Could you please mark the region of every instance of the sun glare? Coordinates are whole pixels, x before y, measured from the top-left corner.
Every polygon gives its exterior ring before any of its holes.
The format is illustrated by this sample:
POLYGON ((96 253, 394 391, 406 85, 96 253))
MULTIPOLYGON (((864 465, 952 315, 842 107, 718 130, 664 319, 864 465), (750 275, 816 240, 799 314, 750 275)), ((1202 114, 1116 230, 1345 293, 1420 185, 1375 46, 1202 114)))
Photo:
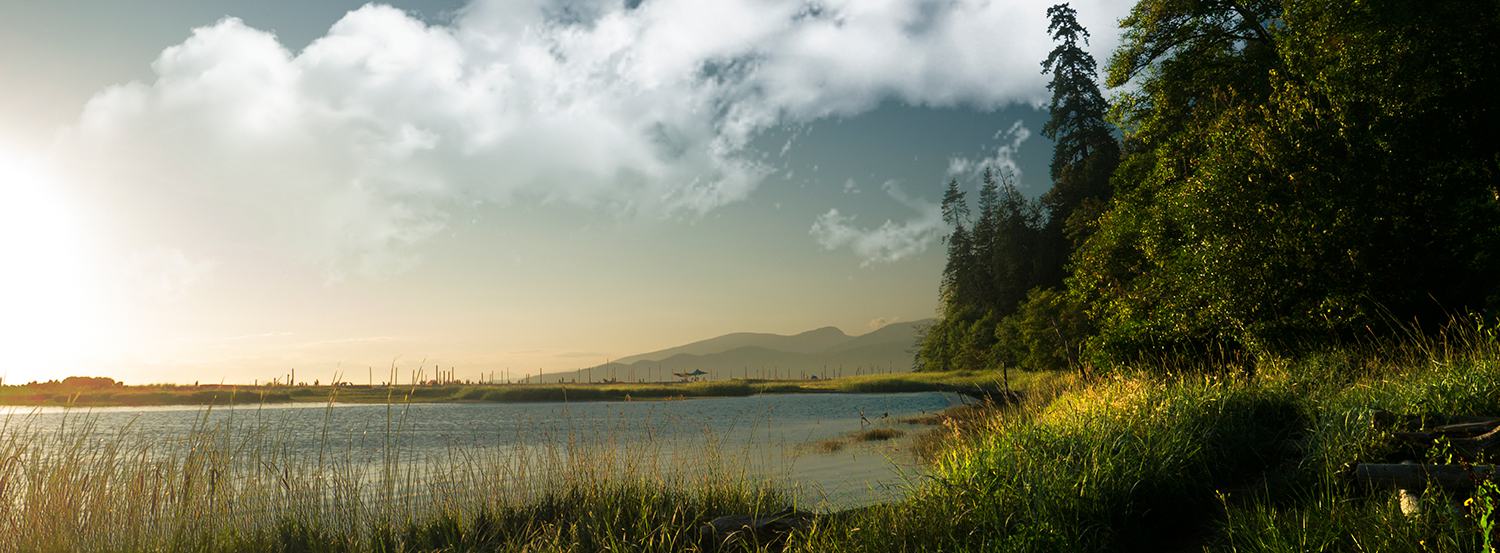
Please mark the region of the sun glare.
POLYGON ((97 326, 90 272, 85 261, 81 223, 39 161, 0 150, 0 260, 0 359, 0 374, 6 384, 65 377, 89 356, 97 326))

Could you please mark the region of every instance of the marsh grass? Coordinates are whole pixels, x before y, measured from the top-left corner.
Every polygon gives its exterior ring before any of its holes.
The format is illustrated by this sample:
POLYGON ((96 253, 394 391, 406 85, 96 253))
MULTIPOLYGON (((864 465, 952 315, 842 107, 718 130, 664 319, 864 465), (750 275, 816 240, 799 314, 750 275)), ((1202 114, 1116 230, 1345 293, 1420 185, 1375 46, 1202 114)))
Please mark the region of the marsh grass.
POLYGON ((887 441, 903 436, 905 433, 898 429, 886 427, 878 427, 865 430, 858 433, 854 436, 854 440, 866 442, 887 441))
POLYGON ((933 472, 902 502, 862 509, 827 519, 798 545, 799 551, 1482 551, 1477 518, 1461 497, 1432 490, 1422 494, 1423 515, 1403 516, 1391 490, 1360 488, 1346 474, 1350 462, 1388 460, 1396 453, 1390 433, 1377 419, 1390 416, 1411 426, 1452 416, 1500 415, 1500 346, 1492 326, 1453 326, 1438 335, 1419 335, 1284 358, 1254 358, 1252 375, 1240 359, 1228 366, 1127 368, 1092 382, 1059 382, 1055 388, 1034 390, 1022 403, 974 410, 964 422, 951 415, 909 422, 934 423, 933 472))
POLYGON ((835 453, 845 450, 850 444, 884 442, 900 438, 906 435, 904 431, 891 427, 875 427, 854 432, 848 435, 821 440, 810 444, 814 451, 827 454, 835 453))
POLYGON ((816 450, 825 453, 836 453, 845 449, 849 442, 843 438, 832 438, 819 441, 815 444, 816 450))
POLYGON ((702 452, 701 465, 679 465, 649 448, 570 438, 566 444, 512 449, 455 448, 417 459, 400 444, 406 422, 403 408, 388 408, 386 446, 378 463, 355 459, 326 438, 317 454, 293 453, 281 441, 275 424, 250 424, 245 431, 204 412, 200 423, 176 444, 148 440, 135 428, 102 433, 89 414, 67 414, 47 424, 34 415, 10 416, 0 428, 0 551, 677 551, 698 549, 696 527, 711 516, 773 512, 791 503, 787 496, 754 481, 744 472, 724 469, 734 463, 711 450, 702 452))

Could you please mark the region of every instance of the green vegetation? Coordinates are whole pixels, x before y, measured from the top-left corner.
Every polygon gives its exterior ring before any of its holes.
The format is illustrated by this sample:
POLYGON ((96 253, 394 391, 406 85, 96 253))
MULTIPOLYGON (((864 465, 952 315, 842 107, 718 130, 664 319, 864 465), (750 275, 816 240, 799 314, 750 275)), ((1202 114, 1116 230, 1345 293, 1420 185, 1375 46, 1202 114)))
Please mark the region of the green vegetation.
POLYGON ((1397 336, 1408 324, 1430 333, 1456 315, 1494 317, 1500 298, 1500 142, 1500 43, 1488 39, 1500 26, 1500 6, 1493 2, 1449 3, 1252 0, 1237 2, 1141 0, 1122 22, 1123 41, 1108 63, 1106 84, 1117 91, 1106 107, 1095 81, 1095 61, 1080 48, 1088 36, 1066 4, 1048 10, 1057 47, 1042 65, 1052 76, 1048 136, 1054 139, 1053 188, 1034 203, 1023 200, 1013 186, 988 174, 978 189, 978 218, 971 218, 959 183, 949 182, 942 211, 952 228, 941 294, 941 319, 926 332, 918 359, 921 369, 1006 368, 1104 370, 1135 361, 1172 357, 1292 355, 1375 336, 1397 336))
POLYGON ((1401 513, 1393 490, 1361 488, 1346 473, 1349 462, 1381 460, 1397 447, 1391 432, 1404 429, 1377 424, 1386 412, 1403 421, 1500 413, 1500 345, 1492 328, 1445 340, 1410 340, 1398 346, 1329 350, 1296 358, 1261 359, 1255 378, 1203 375, 1199 368, 1167 375, 1156 366, 1122 370, 1110 377, 1073 386, 1049 401, 1047 393, 992 413, 975 432, 953 429, 947 449, 938 456, 930 483, 917 487, 907 501, 830 518, 799 545, 803 551, 1146 551, 1169 550, 1256 551, 1480 551, 1493 534, 1493 495, 1446 495, 1434 489, 1422 495, 1423 514, 1411 518, 1401 513))
MULTIPOLYGON (((1095 83, 1095 62, 1080 47, 1088 36, 1066 4, 1048 11, 1057 47, 1042 64, 1051 75, 1052 190, 1036 201, 1025 201, 1005 178, 985 173, 973 218, 959 182, 948 182, 942 212, 951 226, 938 321, 921 338, 919 369, 1072 369, 1078 385, 1049 402, 1035 396, 982 423, 944 421, 957 447, 918 446, 937 458, 934 480, 903 503, 864 511, 816 532, 806 550, 961 550, 1494 551, 1497 499, 1495 481, 1470 473, 1479 491, 1468 497, 1431 488, 1421 496, 1421 515, 1404 515, 1395 494, 1356 486, 1345 470, 1351 462, 1395 459, 1398 447, 1381 413, 1396 413, 1397 427, 1462 415, 1500 415, 1500 355, 1495 327, 1500 291, 1500 88, 1500 3, 1347 2, 1328 0, 1248 0, 1240 2, 1141 0, 1121 23, 1124 39, 1107 64, 1105 83, 1117 92, 1107 104, 1095 83)), ((1455 457, 1443 443, 1434 443, 1431 457, 1463 466, 1492 459, 1455 457)))

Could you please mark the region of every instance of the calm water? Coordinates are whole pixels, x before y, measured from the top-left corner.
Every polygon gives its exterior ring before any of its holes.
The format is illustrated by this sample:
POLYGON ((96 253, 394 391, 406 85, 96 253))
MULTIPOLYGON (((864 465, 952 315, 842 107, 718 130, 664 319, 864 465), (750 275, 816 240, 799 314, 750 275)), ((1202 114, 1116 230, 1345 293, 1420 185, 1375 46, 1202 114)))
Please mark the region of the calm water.
POLYGON ((902 480, 916 473, 906 440, 852 444, 832 454, 812 446, 820 441, 848 436, 862 428, 861 413, 874 424, 895 425, 913 435, 926 428, 896 424, 896 418, 940 411, 962 401, 957 395, 937 393, 903 394, 794 394, 667 401, 502 404, 492 403, 384 405, 287 405, 205 409, 198 407, 101 408, 77 410, 9 408, 11 429, 22 416, 33 430, 47 431, 88 419, 101 440, 123 431, 144 437, 169 451, 196 427, 215 425, 245 436, 257 434, 296 455, 315 456, 328 449, 360 462, 378 463, 387 450, 388 436, 398 435, 398 448, 405 459, 437 459, 456 450, 533 448, 578 443, 638 452, 643 444, 672 463, 695 463, 708 451, 717 451, 719 461, 795 488, 803 501, 841 507, 882 501, 900 495, 902 480))

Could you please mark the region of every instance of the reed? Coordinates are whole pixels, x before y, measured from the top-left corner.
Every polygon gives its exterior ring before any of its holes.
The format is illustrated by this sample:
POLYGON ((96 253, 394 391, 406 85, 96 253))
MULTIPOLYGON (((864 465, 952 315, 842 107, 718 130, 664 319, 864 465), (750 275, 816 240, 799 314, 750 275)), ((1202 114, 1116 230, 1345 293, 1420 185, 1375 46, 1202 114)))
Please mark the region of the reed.
POLYGON ((564 444, 511 449, 455 448, 415 459, 402 444, 406 411, 395 404, 388 411, 386 446, 380 459, 370 463, 327 441, 315 455, 289 451, 273 419, 252 411, 214 419, 207 409, 191 433, 169 441, 147 439, 135 428, 103 433, 89 414, 68 414, 46 425, 35 415, 10 415, 0 427, 0 551, 604 551, 677 551, 697 547, 697 524, 719 514, 772 512, 789 504, 788 497, 752 480, 744 472, 724 469, 730 463, 676 464, 650 444, 632 445, 577 437, 564 444))

